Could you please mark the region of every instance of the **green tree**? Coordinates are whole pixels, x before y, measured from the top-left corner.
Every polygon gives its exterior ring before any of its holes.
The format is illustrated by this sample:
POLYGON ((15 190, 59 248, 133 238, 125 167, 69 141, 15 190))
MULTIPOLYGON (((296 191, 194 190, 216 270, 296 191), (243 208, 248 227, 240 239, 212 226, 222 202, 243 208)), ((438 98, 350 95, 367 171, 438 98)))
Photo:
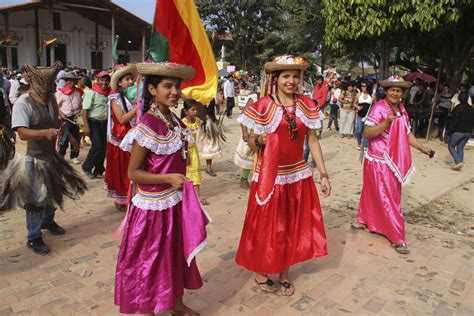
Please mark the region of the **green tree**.
MULTIPOLYGON (((473 32, 474 26, 473 0, 439 0, 435 1, 419 0, 323 0, 323 14, 326 22, 325 33, 325 42, 336 50, 347 51, 363 47, 368 43, 375 43, 380 62, 381 74, 384 78, 388 76, 389 59, 390 53, 394 47, 411 47, 412 53, 415 57, 421 57, 432 61, 435 57, 445 70, 448 81, 456 85, 461 81, 463 73, 472 57, 474 38, 473 32)), ((397 62, 404 62, 406 66, 415 66, 406 53, 400 51, 397 62)))

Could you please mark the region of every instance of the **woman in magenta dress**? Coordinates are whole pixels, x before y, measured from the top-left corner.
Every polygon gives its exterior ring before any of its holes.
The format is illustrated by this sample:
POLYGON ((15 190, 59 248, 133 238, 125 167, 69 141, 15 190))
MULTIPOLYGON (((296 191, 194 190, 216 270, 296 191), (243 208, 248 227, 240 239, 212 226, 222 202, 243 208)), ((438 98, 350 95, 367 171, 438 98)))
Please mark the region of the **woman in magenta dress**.
MULTIPOLYGON (((185 176, 186 170, 186 154, 187 142, 193 140, 190 132, 177 116, 170 111, 170 107, 176 106, 181 95, 180 82, 193 78, 195 71, 192 67, 169 63, 137 63, 138 73, 144 75, 145 98, 144 103, 146 113, 142 117, 140 123, 127 134, 119 147, 131 152, 128 174, 129 178, 137 184, 136 193, 133 197, 126 218, 123 237, 118 257, 116 273, 115 304, 120 306, 120 312, 141 314, 173 311, 178 315, 196 315, 193 311, 184 305, 182 299, 185 289, 198 289, 203 285, 194 257, 197 251, 202 248, 202 244, 188 256, 185 248, 189 241, 196 233, 186 234, 186 224, 188 219, 185 215, 190 207, 184 207, 186 190, 182 191, 183 186, 192 185, 185 176)), ((203 226, 192 215, 193 227, 202 232, 203 226)))
POLYGON ((125 90, 134 84, 137 71, 135 65, 129 65, 127 66, 119 65, 111 78, 111 83, 112 93, 108 96, 109 102, 106 159, 106 166, 104 182, 104 189, 107 190, 107 196, 115 199, 115 207, 120 210, 125 210, 130 181, 129 180, 127 174, 130 153, 124 151, 119 148, 121 142, 130 129, 135 125, 136 108, 132 104, 124 95, 125 90))
POLYGON ((312 155, 316 160, 320 174, 323 196, 330 195, 330 187, 320 146, 314 130, 321 126, 318 114, 318 109, 310 98, 297 93, 303 71, 309 66, 302 58, 284 55, 265 65, 265 70, 269 75, 267 95, 244 110, 238 121, 250 130, 249 145, 259 153, 258 160, 252 181, 246 216, 236 259, 237 263, 247 269, 256 273, 255 281, 261 291, 274 292, 278 289, 268 275, 279 274, 278 280, 282 294, 287 296, 294 295, 295 289, 289 278, 289 266, 327 254, 326 240, 320 203, 313 177, 312 169, 306 163, 303 156, 303 145, 306 135, 312 155))
POLYGON ((354 229, 366 229, 386 236, 396 251, 402 254, 408 254, 409 250, 406 244, 404 216, 400 206, 402 186, 408 183, 415 169, 412 163, 410 145, 427 155, 433 156, 434 152, 420 143, 410 131, 409 117, 401 101, 405 89, 413 85, 397 76, 393 76, 379 84, 386 89, 386 97, 373 105, 370 110, 365 121, 364 138, 369 139, 369 144, 365 156, 363 176, 363 188, 361 194, 358 217, 358 223, 352 225, 354 229))

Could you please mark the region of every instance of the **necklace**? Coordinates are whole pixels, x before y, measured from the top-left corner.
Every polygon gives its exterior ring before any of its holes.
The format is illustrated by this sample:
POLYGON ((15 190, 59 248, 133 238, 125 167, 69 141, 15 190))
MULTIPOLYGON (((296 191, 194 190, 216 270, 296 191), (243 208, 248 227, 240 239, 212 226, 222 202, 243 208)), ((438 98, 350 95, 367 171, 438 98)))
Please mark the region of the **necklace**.
POLYGON ((182 128, 177 119, 172 113, 171 116, 171 120, 168 120, 165 116, 154 103, 151 106, 151 108, 152 112, 162 120, 168 127, 171 131, 173 131, 179 135, 182 142, 181 151, 181 156, 184 162, 187 158, 187 153, 185 144, 187 136, 190 132, 186 127, 186 129, 182 128))
POLYGON ((287 106, 283 105, 278 95, 276 93, 276 97, 283 111, 283 116, 284 114, 285 119, 288 123, 288 127, 289 137, 292 140, 297 139, 298 137, 296 118, 296 101, 294 98, 292 105, 288 106, 291 107, 290 111, 287 111, 287 106))

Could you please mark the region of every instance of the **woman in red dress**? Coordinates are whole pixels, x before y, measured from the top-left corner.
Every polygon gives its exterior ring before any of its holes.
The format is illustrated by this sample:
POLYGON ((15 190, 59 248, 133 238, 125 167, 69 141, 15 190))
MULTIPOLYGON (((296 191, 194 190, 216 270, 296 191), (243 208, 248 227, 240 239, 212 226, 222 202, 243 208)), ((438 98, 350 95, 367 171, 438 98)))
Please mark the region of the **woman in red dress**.
POLYGON ((136 107, 124 96, 124 91, 134 83, 137 72, 136 66, 132 64, 127 66, 118 65, 116 70, 111 77, 111 87, 113 91, 109 96, 109 111, 107 135, 106 164, 104 183, 104 187, 107 191, 107 196, 115 199, 114 206, 120 210, 125 210, 129 185, 129 180, 127 175, 130 153, 124 151, 119 148, 120 143, 127 133, 135 124, 136 107))
POLYGON ((239 118, 238 122, 250 129, 249 144, 254 150, 260 151, 252 182, 245 221, 237 255, 236 263, 257 274, 255 280, 261 291, 274 292, 278 290, 268 274, 279 274, 279 282, 282 295, 289 296, 294 295, 295 289, 289 278, 289 267, 300 262, 327 255, 326 240, 320 203, 313 177, 312 169, 306 163, 303 156, 303 144, 306 136, 312 156, 316 161, 321 180, 322 194, 328 197, 330 193, 330 186, 321 149, 315 130, 321 126, 316 105, 310 98, 297 94, 303 71, 309 66, 302 58, 285 55, 265 64, 265 70, 269 75, 267 95, 246 109, 239 118))

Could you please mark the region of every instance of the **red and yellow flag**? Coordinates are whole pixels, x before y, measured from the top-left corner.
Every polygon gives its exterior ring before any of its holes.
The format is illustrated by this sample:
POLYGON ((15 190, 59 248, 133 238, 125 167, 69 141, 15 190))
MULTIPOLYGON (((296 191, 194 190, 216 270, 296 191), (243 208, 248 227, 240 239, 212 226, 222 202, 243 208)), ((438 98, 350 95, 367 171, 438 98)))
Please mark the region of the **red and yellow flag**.
POLYGON ((188 97, 192 98, 201 103, 207 105, 214 97, 217 91, 218 78, 217 77, 217 66, 211 45, 193 0, 157 0, 154 22, 154 33, 151 39, 149 53, 152 58, 155 62, 166 61, 174 62, 191 66, 196 70, 196 74, 193 79, 183 83, 183 93, 188 97))

